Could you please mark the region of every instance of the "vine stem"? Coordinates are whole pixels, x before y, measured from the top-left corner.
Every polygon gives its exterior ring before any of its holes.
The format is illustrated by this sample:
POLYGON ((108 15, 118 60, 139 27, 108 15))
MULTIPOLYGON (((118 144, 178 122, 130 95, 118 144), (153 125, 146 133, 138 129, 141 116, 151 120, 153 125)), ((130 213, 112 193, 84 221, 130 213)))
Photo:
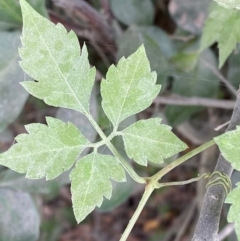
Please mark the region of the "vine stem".
POLYGON ((146 182, 146 180, 142 177, 139 176, 129 164, 121 155, 110 141, 111 140, 108 140, 106 136, 103 132, 99 126, 93 118, 89 113, 85 113, 86 116, 91 123, 102 139, 106 141, 106 144, 108 147, 112 152, 115 156, 120 162, 124 168, 133 179, 134 180, 139 183, 145 184, 146 182))
POLYGON ((146 203, 155 188, 151 185, 147 185, 145 189, 144 193, 140 201, 138 206, 129 222, 126 228, 119 241, 126 241, 130 233, 138 218, 146 203))
POLYGON ((196 181, 200 181, 199 180, 208 178, 212 175, 209 173, 204 173, 198 176, 199 177, 188 179, 190 180, 180 181, 174 182, 162 183, 158 183, 157 187, 155 188, 160 188, 168 186, 170 186, 183 185, 191 183, 196 181))
MULTIPOLYGON (((139 176, 117 150, 111 142, 106 136, 91 115, 87 112, 86 116, 92 124, 100 136, 105 142, 108 147, 120 162, 124 168, 129 174, 136 182, 146 184, 145 190, 143 195, 136 210, 135 211, 119 241, 126 241, 141 212, 153 191, 156 189, 164 186, 164 184, 159 183, 159 180, 165 175, 173 169, 197 154, 210 147, 215 144, 214 139, 200 146, 186 154, 177 159, 151 177, 149 178, 144 178, 139 176)), ((183 184, 189 183, 206 177, 207 174, 203 174, 196 178, 186 181, 180 182, 183 184)), ((166 186, 170 185, 170 183, 165 183, 166 186)), ((179 185, 177 182, 172 184, 179 185)))
POLYGON ((151 182, 156 183, 165 175, 173 169, 181 164, 192 157, 215 144, 215 141, 213 140, 211 140, 200 146, 191 151, 177 159, 152 176, 150 179, 151 179, 151 182))

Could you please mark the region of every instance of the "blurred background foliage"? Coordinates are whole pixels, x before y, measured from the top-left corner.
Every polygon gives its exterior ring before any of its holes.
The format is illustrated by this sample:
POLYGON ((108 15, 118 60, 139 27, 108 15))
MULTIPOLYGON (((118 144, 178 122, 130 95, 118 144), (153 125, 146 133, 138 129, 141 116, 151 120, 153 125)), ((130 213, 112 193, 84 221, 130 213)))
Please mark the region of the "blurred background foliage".
MULTIPOLYGON (((240 42, 239 31, 240 11, 223 8, 209 0, 196 1, 188 0, 35 0, 27 0, 37 11, 55 23, 61 22, 68 30, 76 31, 81 46, 85 42, 88 47, 90 63, 97 68, 96 84, 91 97, 90 109, 94 117, 105 132, 110 133, 111 125, 101 109, 100 83, 110 65, 116 64, 122 56, 127 57, 137 49, 140 45, 144 44, 152 69, 158 74, 158 83, 162 85, 161 93, 147 110, 129 118, 120 124, 123 129, 137 120, 157 116, 163 119, 163 122, 172 126, 175 133, 188 144, 190 150, 222 133, 225 128, 214 129, 229 120, 235 101, 237 89, 240 83, 240 47, 236 45, 240 42)), ((65 241, 82 240, 87 241, 118 240, 138 203, 144 187, 135 183, 128 177, 128 183, 117 184, 113 182, 113 199, 104 201, 101 208, 96 210, 81 224, 77 226, 71 207, 71 195, 69 189, 68 171, 51 181, 27 179, 22 175, 0 166, 0 241, 65 241)), ((19 67, 18 49, 21 45, 20 39, 22 26, 21 12, 18 0, 1 0, 0 5, 0 152, 4 151, 14 143, 14 136, 26 132, 23 125, 34 122, 45 123, 45 116, 52 116, 74 123, 92 143, 99 139, 96 132, 84 116, 72 110, 47 106, 42 101, 28 95, 18 82, 31 79, 19 67)), ((129 238, 132 241, 151 240, 178 241, 191 239, 205 189, 204 181, 180 187, 169 187, 155 192, 141 216, 129 238)), ((217 148, 213 147, 170 173, 164 180, 166 182, 189 179, 200 173, 212 171, 218 154, 217 148)), ((158 171, 162 166, 150 165, 146 168, 140 167, 129 161, 142 176, 149 176, 158 171)), ((115 138, 113 142, 121 153, 126 156, 121 138, 115 138)), ((227 206, 224 208, 221 229, 230 228, 226 223, 227 206)), ((224 240, 233 241, 237 239, 232 231, 224 240)), ((237 171, 233 176, 234 184, 240 179, 237 171)), ((109 154, 108 148, 102 147, 99 152, 109 154)), ((164 160, 167 165, 177 156, 164 160)), ((222 241, 224 232, 220 232, 222 241)), ((87 154, 87 149, 82 155, 87 154)))

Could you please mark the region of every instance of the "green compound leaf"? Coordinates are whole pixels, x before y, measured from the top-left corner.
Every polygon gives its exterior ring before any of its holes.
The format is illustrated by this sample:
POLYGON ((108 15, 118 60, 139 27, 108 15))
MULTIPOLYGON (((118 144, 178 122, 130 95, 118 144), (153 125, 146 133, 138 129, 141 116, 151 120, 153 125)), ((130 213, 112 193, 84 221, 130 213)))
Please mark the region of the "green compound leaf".
POLYGON ((112 186, 110 178, 118 182, 124 182, 126 179, 124 170, 120 164, 118 163, 117 159, 111 156, 103 155, 96 153, 91 153, 81 159, 71 173, 70 178, 72 182, 71 187, 73 207, 75 216, 77 221, 80 222, 90 213, 91 213, 96 206, 100 207, 103 201, 103 196, 110 200, 112 193, 112 186))
POLYGON ((137 113, 145 109, 150 106, 154 98, 156 97, 160 90, 160 85, 155 85, 157 77, 156 72, 150 72, 150 65, 145 52, 144 46, 141 46, 137 51, 127 58, 122 57, 119 62, 117 66, 112 65, 108 70, 105 81, 104 79, 101 84, 102 103, 103 109, 107 116, 110 120, 115 128, 119 123, 128 117, 137 113))
POLYGON ((229 223, 230 222, 234 222, 235 224, 235 231, 239 241, 240 239, 240 215, 239 217, 240 209, 240 201, 239 203, 240 197, 240 183, 236 183, 237 187, 232 190, 227 196, 225 202, 226 203, 232 204, 229 210, 227 219, 229 223))
POLYGON ((21 134, 15 138, 18 143, 13 145, 9 150, 0 155, 0 164, 20 173, 26 173, 26 177, 31 178, 41 178, 45 176, 47 180, 55 178, 63 172, 71 167, 76 160, 79 154, 81 153, 88 143, 87 139, 80 133, 76 126, 70 123, 67 124, 57 119, 50 117, 46 118, 48 126, 41 124, 30 124, 25 126, 25 127, 29 134, 21 134))
POLYGON ((147 165, 148 160, 157 164, 163 163, 163 159, 170 157, 181 151, 185 150, 187 147, 187 145, 177 138, 171 131, 171 127, 163 124, 160 124, 161 120, 160 118, 154 118, 146 120, 141 120, 133 124, 121 132, 123 136, 124 143, 127 155, 135 161, 141 165, 147 165))
POLYGON ((240 41, 240 32, 239 27, 240 15, 240 11, 232 9, 227 9, 220 6, 216 4, 212 10, 206 22, 203 33, 201 41, 201 48, 202 50, 208 47, 214 43, 214 42, 218 42, 219 52, 219 68, 223 66, 224 63, 229 56, 236 47, 236 46, 240 41), (228 27, 231 26, 231 28, 228 27))
POLYGON ((216 2, 221 6, 227 8, 236 9, 240 10, 240 0, 213 0, 216 2))
POLYGON ((240 144, 239 146, 240 140, 240 126, 237 126, 237 130, 227 132, 219 136, 214 138, 214 139, 220 150, 224 158, 229 162, 230 162, 234 169, 239 170, 240 172, 240 158, 239 160, 240 152, 240 144))
POLYGON ((27 3, 23 0, 20 0, 23 17, 23 34, 22 41, 23 47, 18 51, 23 61, 19 63, 26 73, 38 82, 27 81, 22 83, 28 92, 36 97, 44 100, 47 104, 59 107, 64 107, 76 110, 85 113, 89 113, 89 101, 95 78, 95 68, 90 68, 86 46, 84 46, 80 57, 80 49, 77 36, 71 30, 68 34, 66 30, 61 24, 55 25, 40 15, 27 3))

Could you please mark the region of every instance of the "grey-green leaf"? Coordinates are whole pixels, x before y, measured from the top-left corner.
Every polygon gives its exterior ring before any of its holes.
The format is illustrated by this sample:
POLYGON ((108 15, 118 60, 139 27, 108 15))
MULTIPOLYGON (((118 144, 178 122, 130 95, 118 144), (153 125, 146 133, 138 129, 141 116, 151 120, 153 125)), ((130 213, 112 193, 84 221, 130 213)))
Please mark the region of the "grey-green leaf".
POLYGON ((40 219, 38 212, 32 199, 30 195, 26 193, 19 191, 14 191, 10 189, 4 188, 0 188, 0 241, 37 241, 39 237, 40 219))
POLYGON ((170 157, 181 151, 185 150, 188 146, 175 136, 171 131, 171 127, 163 124, 160 124, 161 120, 160 118, 153 118, 146 120, 141 120, 133 124, 121 132, 120 134, 122 134, 127 155, 131 158, 136 162, 142 165, 147 165, 148 160, 157 164, 163 163, 163 159, 170 157))
POLYGON ((80 48, 76 34, 71 31, 67 33, 66 29, 60 24, 55 25, 40 15, 24 0, 20 0, 22 9, 23 19, 23 31, 22 42, 23 46, 19 51, 21 57, 23 61, 19 63, 26 73, 38 82, 32 82, 26 81, 21 84, 27 89, 27 91, 36 97, 44 100, 47 104, 59 107, 63 107, 73 109, 85 113, 89 113, 89 101, 95 78, 95 68, 90 68, 86 46, 84 45, 80 58, 80 48))
POLYGON ((239 160, 240 152, 240 144, 239 146, 240 140, 240 126, 237 126, 237 130, 230 131, 223 134, 219 136, 214 138, 214 139, 220 150, 224 158, 229 162, 230 162, 234 169, 235 169, 240 171, 240 158, 239 160))
POLYGON ((18 143, 13 145, 9 150, 1 154, 0 155, 0 165, 3 165, 19 173, 26 173, 26 177, 31 178, 41 178, 46 176, 46 179, 52 179, 56 177, 66 170, 70 168, 76 160, 79 154, 81 153, 88 143, 87 139, 80 133, 76 126, 70 123, 67 124, 55 118, 47 117, 48 126, 41 124, 30 124, 25 126, 25 127, 29 134, 21 134, 15 138, 18 143))
POLYGON ((160 86, 155 84, 157 77, 156 72, 151 72, 149 62, 146 55, 145 50, 142 45, 137 51, 127 58, 122 57, 119 62, 117 66, 112 65, 108 70, 105 81, 104 79, 101 84, 102 103, 103 109, 107 116, 110 120, 115 128, 119 125, 119 123, 128 117, 137 113, 145 109, 150 106, 154 98, 156 97, 160 90, 160 86))
POLYGON ((81 159, 71 173, 70 178, 72 182, 71 185, 72 198, 74 213, 77 221, 80 222, 90 213, 93 211, 96 206, 100 207, 103 201, 103 195, 110 200, 112 193, 112 186, 110 178, 118 182, 124 182, 126 179, 124 170, 120 164, 119 164, 117 159, 111 156, 103 155, 96 153, 91 153, 81 159))
POLYGON ((21 111, 23 107, 28 96, 27 91, 18 83, 24 76, 23 72, 19 66, 18 59, 19 61, 18 49, 20 42, 20 31, 10 32, 6 32, 2 31, 0 34, 0 133, 11 123, 17 118, 21 111))

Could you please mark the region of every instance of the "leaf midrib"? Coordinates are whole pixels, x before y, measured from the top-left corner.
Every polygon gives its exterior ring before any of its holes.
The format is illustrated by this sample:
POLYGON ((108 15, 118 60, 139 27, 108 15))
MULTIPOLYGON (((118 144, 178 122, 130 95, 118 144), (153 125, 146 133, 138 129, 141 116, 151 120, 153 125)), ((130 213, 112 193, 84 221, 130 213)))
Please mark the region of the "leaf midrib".
MULTIPOLYGON (((119 123, 120 118, 122 113, 123 107, 125 104, 126 99, 128 95, 128 93, 132 84, 134 80, 135 74, 139 64, 140 60, 140 58, 138 58, 137 64, 135 69, 134 70, 131 81, 130 82, 127 89, 126 94, 124 97, 121 108, 119 112, 119 115, 115 124, 117 126, 119 123)), ((129 65, 128 64, 127 69, 129 69, 129 65)), ((119 77, 119 73, 117 72, 118 73, 118 77, 119 77)))
MULTIPOLYGON (((57 148, 52 149, 49 151, 50 150, 45 150, 41 151, 37 150, 33 152, 25 154, 26 155, 21 155, 17 154, 17 155, 19 158, 23 158, 31 155, 38 154, 47 153, 58 152, 63 150, 70 149, 70 150, 75 148, 86 147, 88 146, 86 145, 79 145, 71 147, 57 148)), ((4 158, 5 160, 8 159, 6 160, 16 159, 15 154, 14 156, 6 158, 4 158)), ((18 145, 17 143, 16 145, 18 145)))
POLYGON ((142 139, 149 141, 153 143, 159 143, 163 145, 167 145, 178 146, 180 145, 176 145, 172 143, 168 142, 166 144, 166 141, 161 142, 161 141, 151 139, 147 137, 142 136, 133 134, 131 133, 124 132, 125 136, 126 135, 134 136, 135 138, 142 139))
POLYGON ((94 152, 92 159, 92 161, 93 163, 91 172, 90 177, 87 182, 88 186, 87 184, 87 189, 84 193, 84 200, 82 202, 83 205, 81 205, 82 207, 80 211, 81 214, 83 209, 86 205, 85 204, 88 192, 89 192, 89 187, 92 186, 92 177, 95 175, 93 175, 95 172, 96 167, 95 160, 95 154, 94 152))

